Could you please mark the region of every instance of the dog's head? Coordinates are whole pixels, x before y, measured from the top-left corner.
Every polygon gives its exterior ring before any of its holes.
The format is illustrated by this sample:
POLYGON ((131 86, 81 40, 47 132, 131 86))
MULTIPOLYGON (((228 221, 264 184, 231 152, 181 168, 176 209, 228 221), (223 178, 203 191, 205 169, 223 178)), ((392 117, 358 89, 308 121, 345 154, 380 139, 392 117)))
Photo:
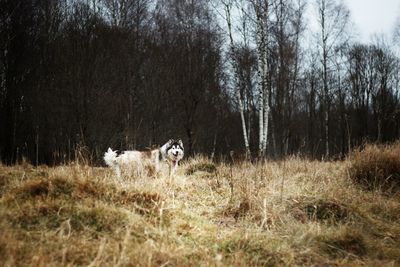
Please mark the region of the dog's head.
POLYGON ((184 154, 184 149, 182 140, 180 140, 180 139, 176 141, 172 139, 168 141, 166 150, 168 158, 172 161, 177 162, 183 158, 184 154))

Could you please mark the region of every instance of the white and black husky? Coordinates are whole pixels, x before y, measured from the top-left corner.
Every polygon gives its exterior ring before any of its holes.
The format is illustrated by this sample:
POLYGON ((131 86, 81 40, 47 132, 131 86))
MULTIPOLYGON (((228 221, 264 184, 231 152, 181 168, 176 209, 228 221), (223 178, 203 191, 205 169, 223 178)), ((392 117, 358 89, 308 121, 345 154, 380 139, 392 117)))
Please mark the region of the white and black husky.
POLYGON ((107 165, 115 169, 117 176, 121 177, 121 170, 131 173, 134 169, 140 173, 147 168, 153 169, 157 173, 160 169, 160 165, 164 162, 168 163, 170 170, 169 175, 173 174, 176 170, 179 162, 184 156, 184 148, 181 140, 176 141, 172 139, 159 148, 145 151, 138 151, 134 150, 130 151, 121 151, 123 152, 113 151, 110 147, 104 155, 104 160, 107 165))

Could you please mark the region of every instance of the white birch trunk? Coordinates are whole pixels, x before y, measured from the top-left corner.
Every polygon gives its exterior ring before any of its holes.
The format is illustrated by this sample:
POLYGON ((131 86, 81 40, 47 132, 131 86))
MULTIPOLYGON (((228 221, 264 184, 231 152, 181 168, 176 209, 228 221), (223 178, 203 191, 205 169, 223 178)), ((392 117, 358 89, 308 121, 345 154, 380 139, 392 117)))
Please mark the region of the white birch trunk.
POLYGON ((262 49, 263 43, 263 32, 260 3, 258 0, 254 7, 255 9, 257 21, 256 37, 257 51, 257 67, 258 71, 257 72, 258 77, 259 107, 258 111, 259 117, 259 155, 261 158, 264 154, 263 148, 264 134, 264 97, 263 74, 264 66, 262 49))
POLYGON ((230 51, 232 58, 232 63, 234 72, 235 82, 234 87, 239 106, 239 110, 240 114, 242 127, 244 142, 246 153, 246 157, 250 157, 250 149, 246 126, 246 122, 244 114, 244 110, 243 99, 240 93, 239 81, 238 72, 238 64, 235 59, 235 54, 234 43, 232 33, 231 18, 230 9, 231 11, 232 2, 224 3, 223 1, 223 3, 225 7, 226 16, 226 20, 228 28, 228 33, 230 41, 230 51))
POLYGON ((259 85, 259 156, 263 156, 264 152, 263 150, 264 134, 264 95, 262 83, 262 78, 260 74, 259 80, 260 78, 259 85))
POLYGON ((265 14, 263 27, 264 31, 263 32, 264 36, 263 53, 264 66, 263 71, 263 77, 264 105, 264 125, 263 130, 264 128, 263 137, 263 152, 265 156, 265 154, 267 149, 268 137, 268 133, 269 111, 269 100, 268 79, 268 51, 267 51, 268 33, 267 15, 268 9, 268 1, 266 1, 265 4, 266 5, 265 10, 265 14))
POLYGON ((264 123, 263 144, 263 148, 264 154, 265 154, 267 150, 268 138, 269 122, 268 117, 269 119, 269 103, 268 101, 269 97, 269 93, 267 89, 265 92, 266 93, 264 97, 265 97, 265 99, 264 104, 265 102, 264 111, 264 123))
POLYGON ((243 134, 245 146, 246 152, 246 156, 247 158, 250 154, 250 150, 248 136, 247 137, 246 123, 244 113, 243 101, 241 96, 239 88, 237 88, 236 91, 238 101, 239 105, 240 114, 242 127, 243 134))
POLYGON ((268 127, 269 107, 268 103, 269 97, 267 87, 268 68, 267 39, 268 32, 267 23, 268 1, 263 1, 257 0, 254 6, 256 14, 257 22, 257 37, 258 70, 259 102, 259 156, 264 158, 266 151, 268 139, 268 127))

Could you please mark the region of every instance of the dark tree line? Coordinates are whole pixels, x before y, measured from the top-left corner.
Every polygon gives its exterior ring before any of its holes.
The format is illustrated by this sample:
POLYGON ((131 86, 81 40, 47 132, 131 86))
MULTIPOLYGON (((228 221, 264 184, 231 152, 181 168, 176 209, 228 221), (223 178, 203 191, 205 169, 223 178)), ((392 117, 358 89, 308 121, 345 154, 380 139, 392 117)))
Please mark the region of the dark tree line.
POLYGON ((182 138, 188 155, 203 153, 210 155, 228 155, 230 151, 244 152, 242 120, 247 124, 245 128, 251 152, 257 156, 260 107, 259 103, 257 50, 254 46, 257 26, 255 10, 268 12, 259 17, 265 20, 264 34, 268 36, 264 82, 264 106, 268 107, 266 141, 266 153, 269 158, 299 153, 313 157, 345 155, 349 150, 367 141, 386 142, 400 138, 399 59, 386 43, 377 43, 368 45, 345 42, 333 42, 323 62, 317 48, 306 50, 303 38, 306 27, 304 17, 305 3, 301 1, 232 1, 243 11, 236 30, 241 33, 240 41, 233 42, 235 55, 228 51, 226 32, 220 17, 223 8, 215 1, 149 0, 0 0, 0 160, 8 165, 27 157, 32 163, 55 164, 74 160, 79 151, 85 151, 98 163, 108 146, 120 149, 141 149, 161 144, 170 138, 182 138), (243 120, 234 88, 238 88, 243 111, 243 120), (234 72, 228 65, 233 56, 236 63, 234 72), (268 5, 258 9, 261 2, 268 5), (235 74, 237 85, 233 84, 235 74))

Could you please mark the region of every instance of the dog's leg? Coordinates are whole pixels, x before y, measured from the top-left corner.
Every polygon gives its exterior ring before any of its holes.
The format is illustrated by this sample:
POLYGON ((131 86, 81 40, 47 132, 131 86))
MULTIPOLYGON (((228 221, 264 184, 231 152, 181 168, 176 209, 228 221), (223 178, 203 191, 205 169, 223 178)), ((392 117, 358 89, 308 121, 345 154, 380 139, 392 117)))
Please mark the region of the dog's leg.
POLYGON ((172 179, 171 181, 172 175, 172 169, 171 164, 168 164, 169 170, 169 180, 171 183, 172 179))
POLYGON ((177 169, 177 163, 176 161, 172 161, 169 165, 169 176, 170 182, 173 182, 175 177, 176 167, 177 169))
POLYGON ((118 178, 121 178, 121 170, 119 166, 120 165, 116 165, 115 167, 115 171, 118 178))
POLYGON ((139 162, 141 163, 136 164, 136 168, 131 168, 131 169, 130 173, 132 174, 134 178, 138 179, 142 178, 144 173, 143 162, 139 162))
POLYGON ((159 177, 160 167, 160 153, 162 152, 158 151, 157 155, 155 155, 154 160, 155 173, 155 177, 157 178, 159 177))
POLYGON ((173 162, 171 162, 167 165, 169 165, 169 178, 171 185, 175 180, 175 163, 173 162))

